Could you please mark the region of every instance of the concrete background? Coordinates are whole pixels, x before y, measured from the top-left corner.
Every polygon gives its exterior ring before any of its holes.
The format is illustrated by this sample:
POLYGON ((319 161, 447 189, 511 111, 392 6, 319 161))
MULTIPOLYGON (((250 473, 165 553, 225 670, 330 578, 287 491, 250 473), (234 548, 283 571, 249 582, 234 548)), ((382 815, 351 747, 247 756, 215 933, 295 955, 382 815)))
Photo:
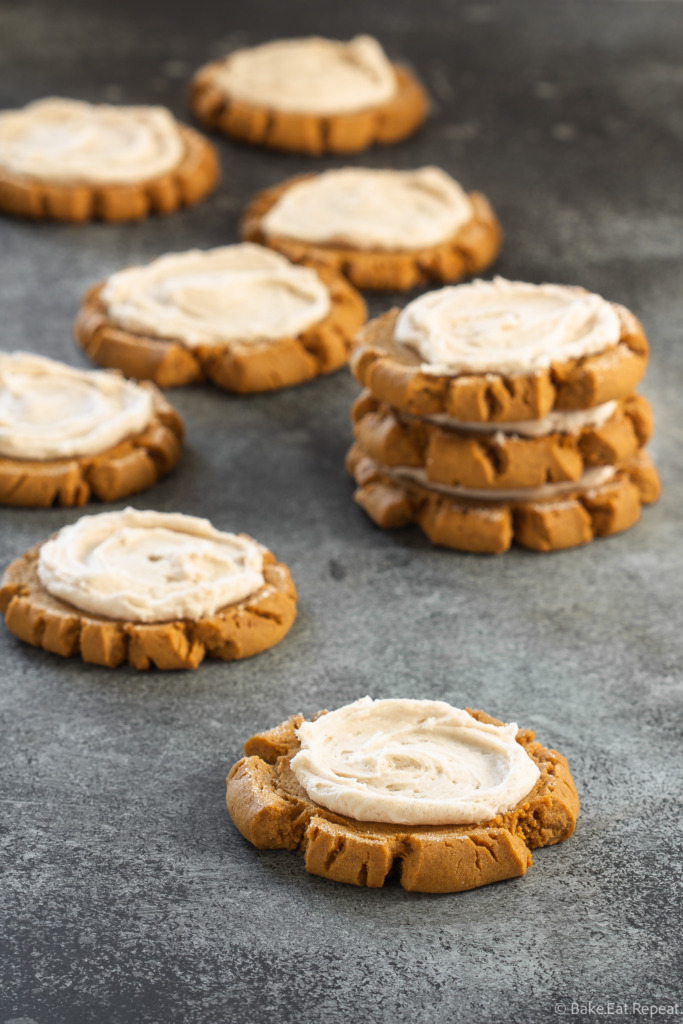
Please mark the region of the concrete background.
MULTIPOLYGON (((283 644, 252 661, 182 674, 99 670, 30 649, 0 631, 2 833, 0 1024, 232 1024, 369 1021, 542 1022, 573 1015, 571 1003, 628 1003, 674 1004, 680 996, 680 647, 681 367, 683 303, 683 5, 592 0, 333 4, 263 0, 249 4, 62 0, 58 5, 29 1, 0 7, 0 109, 51 93, 118 102, 160 102, 186 119, 185 84, 192 69, 231 46, 315 31, 343 38, 367 30, 420 71, 434 98, 434 117, 412 141, 357 158, 360 165, 411 167, 434 161, 492 198, 508 235, 497 271, 512 278, 578 283, 631 307, 646 325, 654 351, 643 391, 657 409, 658 430, 651 449, 664 477, 664 497, 630 533, 574 551, 544 557, 520 551, 495 559, 432 550, 416 531, 382 534, 354 505, 342 458, 349 441, 348 410, 357 388, 347 373, 267 397, 236 398, 206 387, 171 393, 189 428, 186 455, 175 473, 133 504, 208 516, 221 528, 246 530, 291 565, 301 596, 299 620, 283 644), (526 878, 451 897, 359 890, 306 876, 300 855, 255 851, 236 833, 224 808, 224 777, 247 736, 295 711, 337 706, 365 694, 420 696, 472 704, 531 728, 570 759, 583 804, 576 834, 566 845, 538 852, 526 878)), ((26 348, 84 365, 70 338, 70 324, 85 286, 121 266, 172 250, 232 242, 239 212, 254 190, 327 162, 269 154, 219 141, 225 183, 197 208, 138 226, 61 226, 0 222, 0 343, 4 349, 26 348)), ((81 513, 56 509, 0 511, 1 564, 81 513)), ((381 295, 370 302, 375 314, 395 300, 381 295)))

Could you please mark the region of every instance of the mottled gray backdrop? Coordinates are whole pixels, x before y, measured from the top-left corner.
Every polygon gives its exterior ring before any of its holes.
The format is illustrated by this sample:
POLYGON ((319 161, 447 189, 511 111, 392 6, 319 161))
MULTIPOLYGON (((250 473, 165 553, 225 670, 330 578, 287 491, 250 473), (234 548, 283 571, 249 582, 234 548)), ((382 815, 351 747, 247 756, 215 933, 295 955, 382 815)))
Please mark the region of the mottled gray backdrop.
MULTIPOLYGON (((353 162, 408 168, 435 162, 493 199, 508 236, 498 271, 511 278, 579 283, 634 309, 652 340, 652 363, 642 390, 656 407, 658 427, 651 449, 664 478, 664 497, 632 532, 578 550, 544 557, 519 550, 498 559, 432 550, 417 532, 381 533, 354 506, 342 459, 350 437, 347 412, 357 389, 347 372, 276 395, 241 399, 199 386, 172 393, 189 426, 186 454, 177 471, 134 504, 209 516, 219 526, 257 536, 292 567, 301 595, 299 620, 283 644, 252 661, 180 674, 89 668, 26 647, 0 632, 2 835, 0 1024, 265 1024, 269 1022, 543 1022, 576 1015, 571 1004, 628 1003, 672 1004, 681 996, 680 970, 681 604, 681 387, 683 290, 683 5, 609 0, 283 2, 24 0, 0 6, 0 107, 12 107, 49 93, 126 103, 164 103, 186 119, 185 84, 194 67, 236 45, 315 31, 342 38, 367 30, 420 71, 434 98, 433 118, 415 138, 393 149, 371 151, 353 162), (584 805, 575 836, 563 846, 538 852, 526 878, 451 897, 356 889, 306 876, 300 855, 253 850, 234 830, 224 808, 224 777, 246 737, 294 712, 336 706, 365 694, 442 698, 516 720, 568 755, 584 805)), ((0 221, 0 346, 26 348, 84 365, 69 336, 80 295, 90 283, 122 266, 171 250, 232 242, 240 210, 254 190, 331 161, 267 154, 219 141, 225 180, 217 193, 197 208, 138 226, 59 226, 0 221)), ((79 512, 2 510, 0 560, 5 563, 79 512)), ((373 297, 373 313, 395 299, 373 297)))

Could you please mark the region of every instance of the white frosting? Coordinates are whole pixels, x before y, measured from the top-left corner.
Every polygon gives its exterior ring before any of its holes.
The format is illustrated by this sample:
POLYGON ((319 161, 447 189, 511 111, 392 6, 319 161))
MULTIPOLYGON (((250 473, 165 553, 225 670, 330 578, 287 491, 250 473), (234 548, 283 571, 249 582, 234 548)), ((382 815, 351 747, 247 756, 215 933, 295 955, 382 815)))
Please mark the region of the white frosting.
POLYGON ((438 245, 451 239, 461 227, 472 219, 473 211, 470 199, 457 182, 439 167, 425 167, 412 171, 380 170, 364 168, 345 168, 323 172, 289 187, 263 218, 261 227, 267 237, 283 236, 311 243, 347 245, 362 249, 411 251, 438 245))
POLYGON ((497 278, 491 282, 480 280, 427 293, 406 306, 396 321, 395 339, 417 350, 424 361, 422 371, 435 374, 482 373, 493 372, 512 376, 529 373, 548 367, 551 363, 595 354, 618 345, 621 332, 618 314, 611 304, 599 296, 575 287, 550 284, 534 285, 497 278))
POLYGON ((401 699, 374 700, 366 697, 310 722, 304 722, 296 732, 302 748, 290 762, 296 777, 311 799, 332 811, 358 820, 415 825, 479 824, 514 808, 533 788, 541 772, 516 739, 517 725, 513 723, 502 726, 483 724, 467 712, 440 701, 401 699))
POLYGON ((471 488, 441 484, 431 481, 423 468, 409 467, 387 467, 376 464, 386 475, 399 479, 403 478, 414 481, 426 489, 457 498, 493 502, 512 502, 545 501, 563 497, 568 493, 577 491, 586 492, 595 490, 610 481, 617 472, 617 467, 613 465, 598 466, 589 468, 576 481, 562 481, 534 487, 504 489, 493 486, 489 488, 471 488))
POLYGON ((184 157, 185 145, 177 123, 169 111, 160 107, 116 107, 58 98, 48 98, 29 104, 21 110, 0 112, 0 166, 11 173, 63 184, 94 183, 115 184, 137 182, 160 176, 178 167, 184 157))
POLYGON ((458 420, 445 414, 438 414, 422 417, 415 417, 455 431, 507 436, 514 435, 531 438, 545 436, 556 433, 576 435, 586 428, 603 426, 614 414, 618 407, 618 401, 610 401, 591 408, 569 411, 552 411, 542 418, 534 420, 493 422, 484 423, 458 420))
POLYGON ((276 41, 259 46, 235 51, 213 70, 214 83, 231 97, 259 106, 292 113, 328 115, 349 113, 380 105, 392 99, 396 92, 397 82, 394 70, 377 40, 368 36, 358 36, 346 43, 317 37, 276 41))
POLYGON ((203 344, 220 344, 232 341, 255 342, 295 336, 326 317, 330 309, 329 291, 314 269, 294 265, 281 255, 261 246, 244 243, 204 251, 196 250, 163 256, 144 266, 135 266, 116 273, 108 279, 102 292, 102 300, 112 320, 128 330, 157 337, 176 339, 191 347, 203 344))
POLYGON ((40 548, 38 574, 41 582, 49 593, 86 612, 126 621, 153 622, 184 619, 197 620, 248 597, 264 585, 263 548, 250 538, 216 530, 208 520, 191 516, 129 509, 82 517, 74 524, 63 528, 40 548))
POLYGON ((0 353, 0 455, 15 459, 45 460, 98 454, 114 446, 127 437, 141 433, 149 424, 153 414, 152 398, 149 391, 113 372, 80 370, 47 358, 24 352, 0 353))

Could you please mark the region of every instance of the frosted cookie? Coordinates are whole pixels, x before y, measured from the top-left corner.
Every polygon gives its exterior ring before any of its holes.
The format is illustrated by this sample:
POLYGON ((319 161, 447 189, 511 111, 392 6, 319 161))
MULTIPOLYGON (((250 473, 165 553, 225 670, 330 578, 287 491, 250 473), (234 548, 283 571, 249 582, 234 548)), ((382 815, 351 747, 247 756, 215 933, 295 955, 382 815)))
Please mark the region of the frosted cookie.
POLYGON ((272 247, 296 262, 312 262, 339 270, 361 289, 406 290, 418 285, 455 281, 481 272, 493 262, 500 248, 503 233, 488 200, 481 193, 465 193, 457 182, 437 166, 410 171, 345 168, 294 178, 258 194, 247 208, 241 226, 243 237, 272 247))
POLYGON ((167 213, 199 201, 215 187, 219 178, 218 157, 212 144, 193 129, 178 123, 169 111, 161 107, 119 107, 51 97, 34 102, 21 109, 0 112, 0 210, 16 216, 34 219, 80 222, 89 220, 120 221, 140 220, 151 213, 167 213))
POLYGON ((392 869, 398 869, 401 886, 406 890, 440 893, 461 891, 525 874, 531 863, 531 849, 562 842, 573 834, 580 803, 565 757, 534 741, 534 733, 499 721, 479 711, 464 711, 441 701, 397 699, 375 700, 366 697, 332 712, 322 712, 307 721, 299 714, 244 743, 245 756, 232 767, 227 780, 227 808, 238 830, 257 848, 303 849, 307 872, 358 886, 381 887, 392 869))
POLYGON ((154 385, 130 382, 117 373, 76 369, 54 360, 24 352, 0 353, 0 505, 40 507, 82 505, 92 498, 111 502, 147 488, 172 469, 179 459, 183 434, 183 421, 154 385))
POLYGON ((359 35, 347 43, 316 37, 280 40, 234 52, 201 68, 193 78, 190 95, 192 109, 203 126, 251 144, 312 155, 359 152, 374 144, 396 143, 414 132, 426 118, 429 100, 421 84, 407 68, 391 63, 375 38, 359 35))
POLYGON ((252 656, 280 642, 296 617, 296 591, 288 570, 268 550, 244 534, 237 535, 216 530, 208 520, 182 515, 130 509, 83 517, 11 563, 0 582, 0 607, 9 630, 21 640, 63 656, 80 655, 85 662, 111 667, 127 662, 137 669, 194 669, 207 657, 230 661, 252 656))
POLYGON ((74 326, 75 338, 91 358, 101 365, 120 369, 128 376, 152 380, 162 388, 208 380, 223 388, 241 393, 258 392, 289 386, 335 370, 346 363, 352 337, 367 318, 363 298, 339 275, 330 269, 295 266, 283 256, 263 247, 245 243, 237 245, 165 255, 144 266, 132 267, 117 273, 88 291, 74 326))
POLYGON ((640 323, 629 311, 583 289, 553 284, 535 285, 496 278, 493 282, 479 281, 429 292, 407 305, 403 311, 393 310, 368 323, 357 335, 350 365, 355 376, 378 399, 400 410, 422 416, 444 415, 469 423, 500 423, 542 419, 551 412, 586 409, 629 396, 644 374, 648 356, 648 343, 640 323))
POLYGON ((364 391, 351 410, 354 433, 360 448, 375 461, 392 470, 403 467, 419 472, 425 483, 492 491, 490 497, 495 498, 499 489, 542 487, 547 484, 579 481, 589 469, 620 463, 635 455, 652 435, 653 419, 649 403, 639 394, 586 409, 567 412, 552 412, 540 419, 500 423, 462 422, 444 414, 422 417, 400 412, 374 399, 370 392, 364 391))
POLYGON ((371 458, 357 442, 347 454, 347 468, 357 484, 354 499, 378 526, 388 530, 416 523, 432 543, 457 550, 497 555, 508 550, 513 542, 531 549, 544 552, 574 547, 628 529, 639 520, 642 506, 656 501, 660 492, 659 477, 647 454, 642 451, 615 465, 600 465, 586 469, 578 479, 525 488, 503 488, 450 486, 429 481, 424 469, 405 466, 386 466, 371 458))

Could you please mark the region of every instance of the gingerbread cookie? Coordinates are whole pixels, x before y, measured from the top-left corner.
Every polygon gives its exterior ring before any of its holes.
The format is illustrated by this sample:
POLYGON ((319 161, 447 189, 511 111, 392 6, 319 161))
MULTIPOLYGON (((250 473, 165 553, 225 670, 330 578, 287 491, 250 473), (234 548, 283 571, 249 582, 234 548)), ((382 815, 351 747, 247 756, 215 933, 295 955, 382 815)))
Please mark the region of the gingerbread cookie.
POLYGON ((387 530, 416 523, 433 544, 464 551, 497 555, 508 550, 513 541, 524 547, 544 552, 574 547, 628 529, 639 520, 642 506, 656 501, 661 490, 658 475, 647 454, 641 451, 620 464, 590 467, 576 480, 523 488, 497 489, 440 485, 427 480, 425 471, 408 467, 387 467, 370 458, 357 443, 348 452, 347 467, 356 482, 355 500, 378 526, 387 530))
POLYGON ((650 439, 653 421, 649 403, 639 395, 574 412, 553 412, 541 419, 498 424, 464 423, 446 416, 420 417, 400 412, 374 399, 370 392, 364 391, 351 410, 354 433, 360 448, 375 461, 391 469, 403 467, 419 470, 427 483, 492 491, 492 498, 499 489, 532 488, 565 481, 578 481, 586 471, 594 467, 617 464, 631 457, 650 439))
POLYGON ((565 757, 535 742, 533 732, 505 724, 479 711, 460 710, 439 700, 372 700, 368 697, 330 713, 322 712, 307 722, 301 714, 247 741, 244 757, 234 765, 227 778, 227 808, 240 833, 258 849, 304 850, 306 871, 337 881, 380 888, 395 867, 405 890, 439 893, 462 891, 525 874, 531 863, 531 849, 563 842, 573 834, 580 803, 565 757))
POLYGON ((0 505, 38 507, 82 505, 92 498, 111 502, 148 488, 173 468, 180 456, 183 433, 182 419, 153 384, 136 384, 113 372, 78 370, 57 361, 26 352, 0 353, 0 505))
POLYGON ((351 412, 356 439, 346 463, 358 486, 354 498, 380 527, 389 528, 417 523, 433 543, 466 551, 501 553, 514 542, 542 552, 570 547, 626 529, 639 519, 641 506, 657 499, 660 480, 642 448, 653 432, 649 403, 631 391, 647 367, 648 345, 641 327, 628 311, 584 290, 565 286, 515 283, 499 279, 428 292, 399 312, 393 311, 368 324, 357 336, 351 369, 366 389, 351 412))
POLYGON ((493 282, 479 281, 431 292, 410 303, 403 311, 393 310, 369 322, 356 336, 350 367, 359 382, 380 400, 400 410, 422 416, 445 415, 464 422, 486 423, 542 419, 551 412, 585 409, 628 396, 638 384, 647 368, 648 344, 641 325, 630 311, 575 287, 509 282, 497 277, 493 282))
POLYGON ((11 563, 0 582, 0 607, 9 630, 22 641, 66 657, 78 655, 86 662, 111 667, 127 662, 137 669, 194 669, 207 657, 230 661, 252 656, 278 643, 287 634, 296 617, 296 591, 287 567, 277 562, 272 553, 247 536, 219 532, 204 518, 129 509, 83 517, 11 563))
POLYGON ((201 68, 193 78, 190 95, 191 108, 204 127, 254 145, 312 155, 359 152, 376 143, 387 144, 398 142, 414 132, 426 118, 429 100, 422 86, 408 69, 391 63, 375 38, 361 35, 346 43, 317 37, 283 40, 238 50, 201 68))
POLYGON ((194 130, 178 123, 167 109, 160 107, 117 107, 49 97, 17 110, 0 112, 0 211, 29 219, 80 222, 92 220, 117 221, 141 220, 151 213, 168 213, 201 200, 215 187, 219 178, 218 155, 210 142, 194 130))
POLYGON ((241 227, 243 238, 270 246, 296 262, 310 262, 335 269, 349 278, 360 289, 406 290, 415 286, 455 281, 483 272, 495 259, 502 243, 502 232, 494 211, 481 193, 466 194, 455 180, 438 167, 425 167, 415 171, 380 170, 365 168, 344 168, 294 178, 258 194, 245 211, 241 227))
POLYGON ((164 256, 147 265, 127 268, 89 290, 74 326, 76 340, 97 364, 118 368, 128 376, 152 380, 162 388, 207 380, 225 389, 241 393, 261 392, 289 386, 335 370, 346 363, 352 338, 367 316, 363 299, 341 276, 326 268, 308 268, 293 265, 281 255, 263 247, 246 243, 203 251, 197 250, 164 256))

